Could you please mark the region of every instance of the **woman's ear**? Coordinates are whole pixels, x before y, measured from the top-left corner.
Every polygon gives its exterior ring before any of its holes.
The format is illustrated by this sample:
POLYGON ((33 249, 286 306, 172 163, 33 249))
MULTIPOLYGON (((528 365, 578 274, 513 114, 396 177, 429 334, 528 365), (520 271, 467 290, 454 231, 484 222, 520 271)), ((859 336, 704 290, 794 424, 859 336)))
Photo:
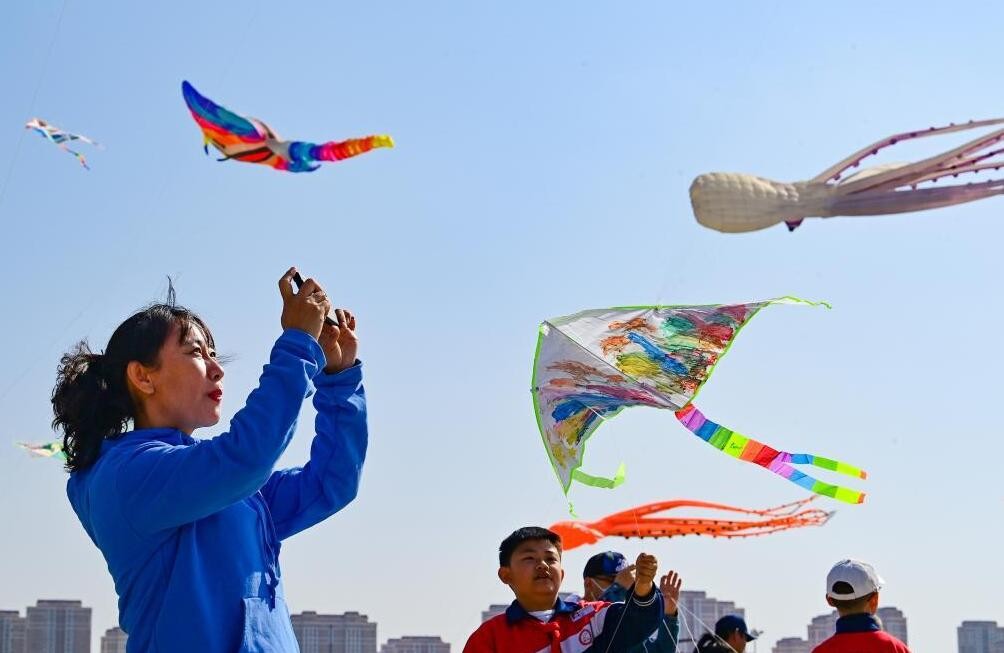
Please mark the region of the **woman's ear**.
POLYGON ((126 378, 130 391, 138 394, 142 396, 152 396, 155 392, 155 387, 149 370, 141 363, 137 361, 130 361, 126 367, 126 378))

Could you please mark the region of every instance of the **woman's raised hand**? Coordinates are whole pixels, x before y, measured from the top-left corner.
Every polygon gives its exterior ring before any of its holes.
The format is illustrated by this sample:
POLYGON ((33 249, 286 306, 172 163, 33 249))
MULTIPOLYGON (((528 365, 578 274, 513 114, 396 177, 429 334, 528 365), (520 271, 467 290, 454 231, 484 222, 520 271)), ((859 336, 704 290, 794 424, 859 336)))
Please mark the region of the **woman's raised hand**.
POLYGON ((283 302, 281 321, 283 329, 296 329, 306 332, 317 340, 320 339, 325 318, 331 309, 331 303, 324 291, 312 278, 306 280, 298 290, 294 290, 293 283, 293 277, 296 272, 295 267, 291 267, 281 278, 278 283, 283 302))
POLYGON ((354 365, 357 358, 358 340, 355 332, 356 326, 356 318, 348 309, 336 309, 337 325, 325 323, 320 337, 319 342, 325 354, 327 363, 324 372, 331 374, 340 372, 354 365))

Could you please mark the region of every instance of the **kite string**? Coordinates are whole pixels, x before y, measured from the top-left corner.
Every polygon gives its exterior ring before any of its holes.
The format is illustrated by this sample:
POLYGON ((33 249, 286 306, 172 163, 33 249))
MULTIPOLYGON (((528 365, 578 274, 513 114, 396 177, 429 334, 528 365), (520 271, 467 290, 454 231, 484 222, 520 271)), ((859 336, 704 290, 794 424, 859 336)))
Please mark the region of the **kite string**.
MULTIPOLYGON (((633 600, 635 593, 635 586, 633 583, 630 594, 626 600, 625 604, 606 649, 604 653, 609 653, 615 639, 616 635, 633 600)), ((632 515, 634 519, 637 532, 640 532, 640 523, 637 512, 633 512, 632 515)), ((664 618, 661 614, 660 617, 660 627, 664 618)), ((653 583, 657 583, 657 579, 653 579, 653 583)))
MULTIPOLYGON (((33 114, 38 94, 45 77, 63 18, 69 0, 63 0, 48 48, 30 100, 28 114, 33 114)), ((0 185, 0 206, 2 206, 6 191, 13 173, 25 135, 26 130, 22 129, 16 145, 2 185, 0 185)))

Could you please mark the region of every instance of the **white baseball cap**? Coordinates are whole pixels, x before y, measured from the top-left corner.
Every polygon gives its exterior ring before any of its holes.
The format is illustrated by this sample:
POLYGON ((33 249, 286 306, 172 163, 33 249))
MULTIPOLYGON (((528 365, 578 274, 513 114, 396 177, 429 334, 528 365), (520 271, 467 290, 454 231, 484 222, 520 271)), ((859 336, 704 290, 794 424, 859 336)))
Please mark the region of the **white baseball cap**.
POLYGON ((857 560, 847 559, 836 563, 827 575, 827 596, 836 600, 854 600, 878 591, 882 588, 884 581, 870 564, 857 560), (843 583, 851 587, 851 592, 837 592, 833 590, 837 583, 843 583))

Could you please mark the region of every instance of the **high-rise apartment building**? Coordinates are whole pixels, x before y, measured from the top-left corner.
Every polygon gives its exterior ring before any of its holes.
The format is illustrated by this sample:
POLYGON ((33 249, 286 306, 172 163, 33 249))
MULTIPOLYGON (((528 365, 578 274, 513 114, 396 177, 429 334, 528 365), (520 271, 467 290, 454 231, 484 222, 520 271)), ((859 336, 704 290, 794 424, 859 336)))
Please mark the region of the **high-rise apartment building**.
POLYGON ((836 621, 838 617, 838 613, 834 610, 833 612, 813 617, 810 623, 807 627, 807 640, 811 650, 835 634, 836 630, 836 621))
POLYGON ((0 610, 0 653, 26 653, 26 618, 20 616, 19 612, 15 610, 0 610))
POLYGON ((482 624, 494 617, 504 613, 509 606, 509 604, 491 604, 486 611, 481 612, 481 618, 482 624))
POLYGON ((1004 653, 1004 627, 999 627, 996 621, 964 621, 957 629, 958 647, 958 653, 1004 653))
POLYGON ((298 641, 301 653, 377 653, 377 623, 369 621, 367 616, 354 612, 347 612, 343 614, 327 615, 311 611, 291 616, 294 633, 298 641))
POLYGON ((745 618, 745 610, 737 607, 732 601, 721 601, 707 596, 705 591, 681 591, 679 603, 680 643, 684 649, 690 649, 704 632, 712 632, 716 621, 726 615, 732 614, 745 618))
POLYGON ((805 639, 793 637, 779 639, 772 649, 772 653, 811 653, 811 648, 805 639))
POLYGON ((877 615, 882 624, 883 630, 887 632, 901 641, 905 644, 908 644, 907 629, 907 620, 901 611, 894 607, 880 607, 877 611, 877 615))
POLYGON ((380 649, 380 653, 450 653, 450 645, 442 641, 441 637, 423 636, 406 636, 401 638, 388 640, 380 649))
POLYGON ((114 627, 105 631, 101 639, 101 644, 100 653, 126 653, 127 634, 118 627, 114 627))
POLYGON ((26 653, 91 653, 91 608, 83 607, 81 601, 71 600, 38 600, 35 606, 29 606, 26 610, 27 631, 26 642, 26 653))

